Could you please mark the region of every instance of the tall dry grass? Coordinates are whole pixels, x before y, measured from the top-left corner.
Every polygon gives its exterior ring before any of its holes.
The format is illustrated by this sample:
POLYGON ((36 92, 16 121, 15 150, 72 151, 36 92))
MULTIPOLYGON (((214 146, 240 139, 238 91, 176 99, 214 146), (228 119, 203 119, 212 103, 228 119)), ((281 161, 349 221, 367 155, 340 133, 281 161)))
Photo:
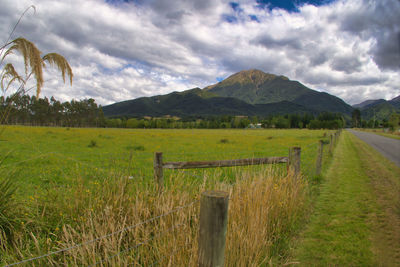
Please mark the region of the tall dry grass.
POLYGON ((110 177, 99 184, 95 192, 90 192, 78 183, 70 195, 67 189, 61 198, 52 200, 54 207, 48 204, 46 210, 42 210, 44 217, 54 215, 56 207, 64 213, 64 223, 61 229, 50 234, 45 241, 41 232, 33 230, 15 242, 20 251, 4 263, 10 263, 19 259, 32 257, 65 248, 74 247, 70 250, 36 260, 28 264, 36 266, 57 266, 61 265, 74 266, 197 266, 197 248, 199 213, 199 200, 201 192, 211 189, 224 190, 230 193, 228 226, 226 248, 226 266, 248 266, 271 265, 284 261, 286 246, 305 210, 306 200, 306 183, 302 178, 265 168, 256 172, 250 170, 238 171, 235 184, 231 184, 229 180, 221 182, 219 177, 203 177, 203 182, 200 186, 188 183, 181 174, 171 177, 169 185, 160 195, 154 188, 142 189, 140 184, 126 178, 110 177), (163 214, 169 214, 149 221, 145 224, 140 223, 163 214))

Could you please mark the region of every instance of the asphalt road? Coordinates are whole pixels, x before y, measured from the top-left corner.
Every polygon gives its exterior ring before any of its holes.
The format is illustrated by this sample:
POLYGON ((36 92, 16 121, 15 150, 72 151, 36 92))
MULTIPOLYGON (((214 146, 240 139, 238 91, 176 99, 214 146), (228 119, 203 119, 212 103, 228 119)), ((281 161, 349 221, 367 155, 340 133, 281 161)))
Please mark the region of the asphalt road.
POLYGON ((347 130, 352 133, 359 138, 365 142, 370 145, 384 156, 395 163, 396 165, 400 167, 400 140, 390 138, 371 133, 351 130, 352 129, 347 130))

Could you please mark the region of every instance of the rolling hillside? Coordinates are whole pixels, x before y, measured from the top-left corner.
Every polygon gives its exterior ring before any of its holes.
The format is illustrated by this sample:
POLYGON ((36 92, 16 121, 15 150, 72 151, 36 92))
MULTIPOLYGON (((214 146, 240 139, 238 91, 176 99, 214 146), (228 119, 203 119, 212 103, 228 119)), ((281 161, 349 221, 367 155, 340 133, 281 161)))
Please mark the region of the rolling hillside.
POLYGON ((284 76, 278 76, 253 69, 254 70, 241 71, 214 85, 204 88, 204 90, 214 93, 220 96, 237 98, 252 104, 263 104, 274 103, 282 101, 289 101, 316 111, 322 111, 339 112, 347 114, 351 114, 352 107, 339 98, 329 94, 316 91, 308 88, 299 82, 290 80, 284 76))
POLYGON ((154 116, 154 117, 166 115, 181 116, 179 117, 200 115, 204 116, 213 115, 245 115, 252 116, 256 115, 265 116, 272 114, 305 113, 315 113, 317 112, 300 105, 286 101, 276 103, 252 105, 238 99, 230 97, 215 97, 210 93, 206 93, 200 89, 196 88, 182 92, 174 92, 169 94, 150 97, 145 97, 121 102, 106 106, 103 109, 106 116, 154 116))
POLYGON ((353 105, 354 108, 359 108, 363 119, 368 120, 374 118, 380 120, 385 119, 389 119, 392 113, 400 113, 400 96, 397 96, 391 100, 387 101, 383 99, 375 100, 368 100, 356 105, 353 105))
POLYGON ((156 116, 171 115, 180 116, 207 115, 243 115, 252 116, 257 115, 262 116, 280 114, 304 113, 306 112, 315 114, 323 111, 338 112, 349 115, 352 111, 352 107, 348 105, 341 99, 328 94, 309 89, 297 81, 290 81, 287 77, 268 74, 258 70, 240 71, 217 84, 202 89, 196 88, 180 92, 174 92, 169 94, 150 97, 144 97, 116 103, 103 107, 104 112, 106 116, 156 116))

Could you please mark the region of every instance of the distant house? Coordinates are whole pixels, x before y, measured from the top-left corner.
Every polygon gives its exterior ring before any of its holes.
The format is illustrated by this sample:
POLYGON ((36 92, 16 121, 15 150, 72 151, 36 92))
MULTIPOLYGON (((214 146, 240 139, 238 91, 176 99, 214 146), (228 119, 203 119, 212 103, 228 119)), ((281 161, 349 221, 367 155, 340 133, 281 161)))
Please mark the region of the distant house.
POLYGON ((255 129, 262 128, 262 124, 260 123, 255 124, 251 123, 245 128, 250 129, 255 129))

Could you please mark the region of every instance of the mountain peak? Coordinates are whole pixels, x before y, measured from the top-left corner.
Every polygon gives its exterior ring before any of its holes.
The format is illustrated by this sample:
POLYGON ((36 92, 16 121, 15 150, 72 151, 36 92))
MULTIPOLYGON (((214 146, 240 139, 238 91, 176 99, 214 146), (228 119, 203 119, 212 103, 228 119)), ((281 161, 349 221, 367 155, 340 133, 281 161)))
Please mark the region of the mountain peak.
POLYGON ((252 69, 248 70, 244 70, 234 74, 228 77, 225 81, 233 80, 234 82, 238 82, 242 84, 245 83, 249 83, 260 84, 266 81, 269 81, 278 78, 282 78, 288 80, 288 78, 284 76, 279 76, 272 74, 263 72, 263 71, 256 69, 252 69))
POLYGON ((257 69, 251 69, 238 72, 230 76, 224 80, 216 84, 204 88, 204 91, 210 92, 222 97, 231 97, 236 98, 251 104, 267 104, 285 101, 289 101, 294 103, 312 108, 316 110, 332 111, 336 112, 351 113, 352 108, 340 99, 325 93, 321 93, 306 87, 299 82, 290 80, 286 77, 267 73, 257 69))
POLYGON ((285 80, 289 80, 287 77, 283 76, 279 76, 272 74, 266 73, 260 70, 256 69, 250 69, 248 70, 244 70, 231 75, 231 76, 216 84, 203 88, 207 91, 210 90, 219 85, 228 86, 236 84, 244 85, 249 84, 253 84, 257 87, 266 82, 272 81, 278 78, 285 80))

